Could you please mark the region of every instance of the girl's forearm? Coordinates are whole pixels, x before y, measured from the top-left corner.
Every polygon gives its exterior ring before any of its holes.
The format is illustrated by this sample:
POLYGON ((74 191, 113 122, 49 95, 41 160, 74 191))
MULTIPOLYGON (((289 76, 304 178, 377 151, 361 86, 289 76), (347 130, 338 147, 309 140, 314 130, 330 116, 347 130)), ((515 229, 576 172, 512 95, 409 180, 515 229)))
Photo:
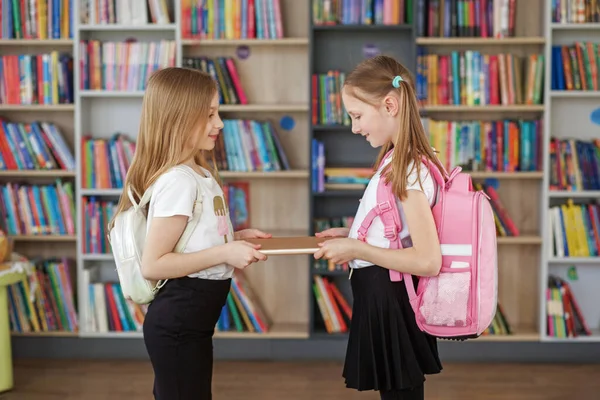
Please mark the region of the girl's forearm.
POLYGON ((438 274, 441 264, 441 258, 436 256, 436 252, 419 251, 417 248, 413 247, 402 249, 390 249, 378 247, 360 241, 356 248, 356 253, 354 258, 364 260, 380 266, 384 268, 419 276, 434 276, 438 274))
POLYGON ((172 252, 165 254, 154 261, 142 265, 142 271, 146 279, 153 280, 172 279, 185 276, 226 262, 225 252, 221 245, 212 247, 207 249, 191 253, 178 253, 172 252))

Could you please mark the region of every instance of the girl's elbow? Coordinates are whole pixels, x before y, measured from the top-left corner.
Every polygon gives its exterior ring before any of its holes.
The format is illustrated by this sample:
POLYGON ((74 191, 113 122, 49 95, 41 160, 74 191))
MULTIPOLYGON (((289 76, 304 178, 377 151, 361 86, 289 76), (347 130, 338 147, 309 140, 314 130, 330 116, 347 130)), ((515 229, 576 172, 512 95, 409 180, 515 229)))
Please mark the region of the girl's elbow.
POLYGON ((433 254, 435 255, 430 255, 424 259, 423 268, 424 273, 422 275, 432 277, 438 275, 440 271, 441 267, 442 260, 441 255, 437 255, 433 254))
POLYGON ((155 276, 155 268, 153 268, 153 264, 151 262, 145 261, 147 262, 142 262, 141 269, 141 273, 144 279, 149 280, 155 280, 159 279, 155 276))

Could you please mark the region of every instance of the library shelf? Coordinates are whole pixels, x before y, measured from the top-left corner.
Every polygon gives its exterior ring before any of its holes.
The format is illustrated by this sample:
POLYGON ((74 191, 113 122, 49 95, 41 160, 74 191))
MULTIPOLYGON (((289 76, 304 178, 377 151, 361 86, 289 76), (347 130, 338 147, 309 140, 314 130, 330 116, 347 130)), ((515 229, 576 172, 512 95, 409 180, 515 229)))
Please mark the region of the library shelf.
POLYGON ((202 46, 209 46, 213 47, 222 46, 250 46, 254 47, 261 46, 307 46, 309 43, 309 39, 301 37, 289 37, 285 38, 263 39, 182 39, 182 45, 187 47, 202 46))
POLYGON ((14 241, 23 242, 73 242, 77 240, 77 236, 75 235, 46 234, 44 235, 40 234, 38 235, 8 235, 8 237, 14 241))
POLYGON ((507 236, 505 237, 501 236, 497 237, 497 244, 500 245, 504 244, 505 245, 536 245, 542 243, 542 237, 534 235, 522 235, 520 236, 511 236, 513 237, 507 236))
POLYGON ((427 105, 422 107, 422 110, 427 113, 434 113, 449 112, 472 113, 504 112, 517 112, 515 113, 525 112, 529 113, 534 112, 538 113, 540 112, 544 112, 546 106, 542 105, 522 105, 519 104, 515 105, 476 105, 472 106, 460 105, 427 105))
POLYGON ((114 97, 133 97, 133 98, 137 97, 142 98, 145 92, 141 91, 115 90, 114 91, 104 90, 79 90, 79 96, 83 98, 101 97, 105 97, 109 98, 114 97))
POLYGON ((0 39, 0 46, 21 47, 37 46, 42 47, 42 46, 53 47, 73 46, 73 39, 0 39))
POLYGON ((451 38, 429 37, 420 37, 416 39, 416 44, 420 46, 450 46, 454 47, 463 46, 503 46, 526 45, 541 45, 545 44, 546 40, 544 37, 509 37, 499 38, 463 37, 451 38))
POLYGON ((594 31, 598 31, 598 23, 557 23, 555 22, 550 24, 550 28, 553 30, 568 31, 579 31, 577 30, 585 31, 589 30, 594 31))
POLYGON ((56 111, 72 112, 76 109, 74 104, 0 104, 0 112, 5 111, 35 112, 58 112, 56 111))
POLYGON ((258 179, 256 178, 265 179, 282 179, 305 178, 309 177, 309 170, 291 170, 269 171, 225 171, 219 171, 220 176, 224 179, 258 179))
POLYGON ((397 31, 408 31, 413 29, 412 24, 373 24, 369 25, 365 24, 332 24, 330 25, 325 24, 321 25, 313 25, 313 29, 315 32, 324 31, 348 31, 349 33, 358 32, 383 31, 388 31, 392 32, 397 31))
POLYGON ((565 191, 549 190, 548 195, 552 198, 600 198, 600 191, 588 190, 565 191))
POLYGON ((132 25, 110 24, 89 24, 84 25, 79 25, 79 30, 82 31, 100 32, 104 31, 125 32, 132 31, 132 32, 155 31, 174 31, 178 28, 176 24, 150 24, 132 25))
POLYGON ((79 334, 79 332, 65 331, 41 331, 37 332, 11 332, 11 335, 15 337, 77 337, 79 334))
POLYGON ((308 111, 308 104, 250 104, 244 105, 232 104, 222 104, 218 107, 220 112, 261 112, 265 113, 288 112, 304 112, 308 111))
POLYGON ((75 171, 74 171, 56 169, 54 170, 0 170, 0 177, 21 178, 69 178, 77 176, 75 171))

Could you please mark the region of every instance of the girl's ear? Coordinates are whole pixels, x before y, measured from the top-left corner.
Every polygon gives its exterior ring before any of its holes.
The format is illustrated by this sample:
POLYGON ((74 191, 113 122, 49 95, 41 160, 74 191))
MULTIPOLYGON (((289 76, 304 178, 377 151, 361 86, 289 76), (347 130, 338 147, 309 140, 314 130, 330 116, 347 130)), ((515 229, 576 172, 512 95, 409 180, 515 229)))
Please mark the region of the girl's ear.
POLYGON ((392 95, 388 95, 384 98, 383 103, 386 113, 390 116, 394 117, 398 114, 399 110, 399 103, 398 98, 392 95))

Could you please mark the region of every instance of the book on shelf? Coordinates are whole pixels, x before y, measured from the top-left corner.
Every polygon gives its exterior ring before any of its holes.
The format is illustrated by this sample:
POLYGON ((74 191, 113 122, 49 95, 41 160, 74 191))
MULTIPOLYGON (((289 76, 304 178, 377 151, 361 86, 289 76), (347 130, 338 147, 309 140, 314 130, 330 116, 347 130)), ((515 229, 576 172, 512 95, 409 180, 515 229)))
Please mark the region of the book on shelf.
POLYGON ((372 168, 350 167, 326 167, 326 156, 324 143, 320 140, 313 138, 311 148, 311 167, 312 171, 311 178, 311 183, 312 191, 316 193, 320 193, 326 190, 361 190, 365 189, 370 180, 374 172, 372 168))
POLYGON ((263 306, 256 294, 243 273, 236 271, 232 277, 231 286, 225 305, 222 309, 219 319, 216 326, 216 331, 225 332, 229 331, 238 332, 266 333, 270 331, 271 322, 267 316, 263 306))
POLYGON ((218 137, 214 151, 217 167, 222 171, 235 171, 239 172, 262 171, 266 172, 273 171, 289 170, 290 167, 286 153, 273 123, 268 120, 257 120, 223 119, 224 127, 218 137))
POLYGON ((72 1, 60 1, 46 0, 26 1, 4 0, 2 4, 2 39, 68 39, 73 38, 73 15, 74 7, 72 1))
POLYGON ((75 209, 74 190, 72 182, 63 182, 57 178, 54 184, 34 185, 15 183, 7 183, 0 186, 0 209, 2 229, 9 235, 75 235, 75 209))
POLYGON ((495 188, 491 185, 476 182, 473 185, 476 190, 482 190, 488 197, 493 211, 496 228, 497 237, 511 237, 520 236, 520 231, 504 206, 495 188))
POLYGON ((335 284, 332 279, 319 275, 313 275, 313 279, 312 288, 317 308, 324 323, 326 332, 330 334, 333 333, 344 333, 348 331, 352 315, 352 308, 348 301, 341 293, 339 289, 335 284))
POLYGON ((214 58, 204 57, 185 57, 182 62, 182 66, 200 70, 211 75, 218 84, 219 104, 248 104, 248 100, 245 92, 233 57, 218 57, 214 58))
POLYGON ((0 69, 0 75, 3 79, 0 83, 0 100, 1 104, 22 105, 46 105, 73 104, 74 100, 73 73, 73 55, 56 51, 52 51, 48 53, 28 54, 10 54, 1 56, 0 69))
POLYGON ((0 170, 62 170, 71 171, 75 169, 75 161, 74 156, 65 141, 64 136, 59 127, 51 123, 37 121, 30 123, 12 122, 0 117, 0 170))
POLYGON ((490 325, 484 331, 481 336, 504 335, 510 335, 514 333, 507 319, 502 307, 500 303, 498 303, 496 313, 490 325))
POLYGON ((571 338, 581 336, 591 336, 591 331, 582 312, 575 294, 568 282, 557 276, 551 274, 548 278, 546 290, 546 306, 547 328, 546 332, 548 336, 559 338, 571 338))
POLYGON ((112 0, 107 4, 107 0, 80 0, 79 7, 80 23, 86 25, 99 25, 116 24, 126 26, 141 26, 151 24, 163 25, 171 23, 172 19, 167 0, 112 0))
POLYGON ((517 17, 516 0, 413 0, 417 3, 416 22, 417 36, 424 37, 468 37, 497 38, 514 37, 517 17))
POLYGON ((542 149, 542 142, 543 132, 541 119, 528 120, 522 119, 484 120, 440 120, 429 118, 422 118, 425 131, 429 133, 431 145, 436 149, 439 160, 448 171, 456 166, 461 166, 466 171, 494 171, 498 172, 541 171, 543 162, 542 149))
POLYGON ((321 74, 312 74, 311 80, 312 90, 312 96, 311 100, 312 108, 311 121, 313 125, 338 125, 351 126, 350 118, 343 104, 341 94, 341 89, 345 80, 346 73, 336 70, 331 70, 321 74))
POLYGON ((360 0, 311 0, 313 11, 313 25, 391 25, 408 24, 412 23, 412 15, 413 5, 416 0, 372 0, 368 1, 360 0))
POLYGON ((235 182, 226 182, 221 185, 224 193, 225 201, 229 210, 229 214, 233 229, 235 231, 251 228, 250 209, 250 184, 246 181, 237 181, 235 182))
POLYGON ((132 91, 145 91, 147 80, 155 71, 176 65, 176 42, 172 40, 144 41, 131 40, 125 41, 80 40, 79 44, 80 64, 80 80, 79 84, 81 90, 132 91))
POLYGON ((108 224, 115 214, 117 207, 117 201, 104 199, 94 196, 84 196, 81 201, 82 215, 82 230, 84 234, 82 245, 82 252, 85 254, 112 254, 110 244, 107 235, 107 228, 108 224))
POLYGON ((553 23, 567 24, 596 23, 600 22, 600 2, 597 0, 552 0, 551 19, 553 23))
POLYGON ((181 33, 183 38, 208 39, 279 39, 284 37, 284 29, 282 19, 282 0, 212 0, 201 2, 184 1, 181 6, 181 33))
POLYGON ((93 138, 89 135, 82 138, 81 147, 81 155, 82 159, 81 168, 81 184, 82 188, 95 188, 100 189, 123 188, 127 172, 132 162, 136 147, 136 143, 126 135, 121 133, 115 133, 109 139, 97 138, 93 138))
POLYGON ((26 279, 8 286, 10 331, 16 333, 67 332, 74 332, 79 331, 78 316, 75 304, 74 287, 75 281, 70 272, 70 260, 64 258, 60 259, 33 259, 29 260, 31 267, 27 270, 26 279))
MULTIPOLYGON (((354 216, 347 216, 343 217, 315 218, 313 222, 315 232, 321 232, 330 228, 345 227, 350 228, 354 220, 354 216)), ((349 267, 348 263, 338 264, 331 262, 331 260, 321 259, 313 260, 313 269, 317 272, 338 272, 349 271, 349 267)))
POLYGON ((551 191, 575 191, 600 190, 600 139, 586 140, 572 139, 574 138, 562 139, 552 137, 550 140, 550 178, 549 187, 551 191))
POLYGON ((570 45, 552 45, 551 52, 552 61, 551 68, 551 89, 559 91, 569 90, 594 91, 599 90, 599 74, 598 72, 600 63, 599 44, 588 41, 577 41, 570 45))
POLYGON ((552 246, 550 246, 551 256, 562 258, 563 257, 596 257, 600 255, 600 206, 594 201, 584 202, 577 204, 570 199, 562 204, 551 206, 549 212, 552 246))
POLYGON ((536 105, 543 104, 544 61, 545 57, 543 53, 535 53, 524 56, 508 53, 489 54, 474 50, 455 50, 445 54, 437 54, 420 45, 417 49, 417 64, 416 85, 417 97, 422 105, 453 105, 472 106, 495 105, 536 105))

